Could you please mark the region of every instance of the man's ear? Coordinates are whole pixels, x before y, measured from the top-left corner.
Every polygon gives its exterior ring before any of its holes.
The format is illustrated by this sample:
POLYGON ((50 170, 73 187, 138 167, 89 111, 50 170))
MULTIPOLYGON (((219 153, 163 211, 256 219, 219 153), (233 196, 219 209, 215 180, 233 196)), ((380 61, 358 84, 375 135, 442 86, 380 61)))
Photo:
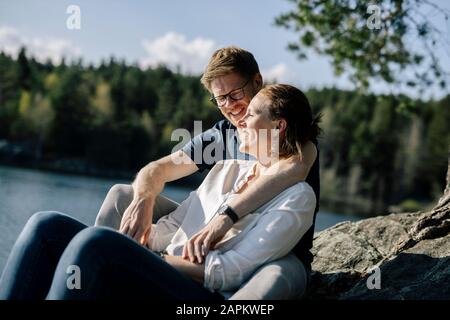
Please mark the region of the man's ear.
POLYGON ((258 73, 254 76, 253 83, 253 87, 254 87, 256 92, 257 92, 262 89, 263 83, 263 79, 261 74, 259 73, 258 73))

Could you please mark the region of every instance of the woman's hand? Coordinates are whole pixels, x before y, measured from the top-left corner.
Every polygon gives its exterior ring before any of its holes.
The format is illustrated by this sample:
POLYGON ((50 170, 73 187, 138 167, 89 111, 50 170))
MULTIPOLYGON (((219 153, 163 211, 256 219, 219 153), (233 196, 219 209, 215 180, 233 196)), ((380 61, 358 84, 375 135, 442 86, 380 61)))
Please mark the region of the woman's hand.
POLYGON ((121 221, 121 223, 119 231, 124 234, 130 236, 142 245, 146 245, 151 230, 153 213, 153 209, 155 201, 153 197, 149 197, 145 199, 143 198, 134 198, 131 203, 125 211, 121 221))
POLYGON ((188 240, 184 246, 182 255, 183 259, 188 259, 194 263, 203 263, 204 259, 208 253, 210 249, 220 240, 233 225, 232 220, 228 216, 224 215, 216 215, 204 228, 188 240))

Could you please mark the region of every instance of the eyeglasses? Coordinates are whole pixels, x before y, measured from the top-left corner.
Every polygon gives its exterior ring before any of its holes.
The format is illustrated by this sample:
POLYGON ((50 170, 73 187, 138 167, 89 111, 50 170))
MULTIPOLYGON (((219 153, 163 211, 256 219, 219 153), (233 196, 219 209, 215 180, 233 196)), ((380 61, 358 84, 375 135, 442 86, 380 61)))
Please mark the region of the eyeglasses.
POLYGON ((211 101, 216 104, 219 108, 222 108, 226 103, 229 96, 232 101, 237 101, 243 99, 245 95, 245 93, 244 89, 250 81, 250 79, 241 87, 233 90, 226 94, 215 97, 212 94, 210 100, 211 101))

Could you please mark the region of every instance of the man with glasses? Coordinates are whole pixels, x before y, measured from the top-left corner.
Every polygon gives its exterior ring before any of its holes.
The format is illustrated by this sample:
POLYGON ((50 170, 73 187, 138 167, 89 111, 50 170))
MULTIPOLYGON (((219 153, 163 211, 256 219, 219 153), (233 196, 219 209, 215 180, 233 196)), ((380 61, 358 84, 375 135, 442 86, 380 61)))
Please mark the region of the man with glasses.
POLYGON ((228 97, 233 101, 238 101, 242 99, 245 95, 245 91, 244 89, 250 81, 250 79, 245 82, 245 83, 242 87, 235 89, 230 92, 226 94, 215 97, 214 95, 211 95, 210 101, 214 102, 219 108, 226 107, 228 97))
MULTIPOLYGON (((218 107, 225 119, 218 122, 210 129, 196 136, 179 151, 150 163, 141 169, 132 185, 116 185, 111 188, 97 216, 96 225, 108 226, 130 236, 143 245, 147 244, 152 224, 162 216, 172 212, 179 204, 160 195, 165 184, 200 171, 210 170, 218 160, 238 158, 245 159, 249 156, 238 151, 239 137, 236 129, 245 115, 250 101, 263 86, 263 81, 256 61, 250 52, 236 47, 226 47, 216 51, 211 58, 201 79, 202 83, 211 94, 211 99, 218 107), (222 154, 209 154, 204 150, 223 150, 222 154), (199 160, 196 154, 202 154, 199 160)), ((317 150, 313 143, 301 146, 304 165, 295 160, 281 160, 278 171, 264 176, 246 189, 242 193, 221 205, 216 215, 205 228, 189 240, 183 251, 183 257, 191 263, 204 263, 209 249, 227 233, 236 221, 255 210, 285 189, 304 179, 313 187, 318 204, 319 198, 319 170, 317 150)), ((292 253, 285 257, 262 266, 238 291, 227 298, 236 299, 299 299, 306 291, 311 269, 312 255, 309 250, 312 246, 314 224, 295 248, 292 253)))

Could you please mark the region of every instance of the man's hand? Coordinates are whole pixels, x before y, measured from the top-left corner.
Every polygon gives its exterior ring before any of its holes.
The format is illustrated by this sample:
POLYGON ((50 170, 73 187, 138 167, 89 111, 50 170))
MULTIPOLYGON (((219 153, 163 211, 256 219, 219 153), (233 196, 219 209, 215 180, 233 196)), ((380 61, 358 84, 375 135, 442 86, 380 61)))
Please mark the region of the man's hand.
POLYGON ((146 245, 151 230, 154 206, 156 198, 162 191, 166 182, 173 181, 191 174, 198 170, 197 165, 192 161, 190 157, 180 150, 173 154, 164 157, 148 164, 139 171, 133 184, 134 199, 124 213, 119 230, 122 233, 130 236, 142 245, 146 245), (172 159, 178 159, 176 163, 172 159))
POLYGON ((204 260, 209 251, 226 233, 233 225, 232 220, 228 216, 224 215, 217 215, 200 231, 187 241, 184 247, 182 256, 184 259, 188 259, 192 262, 202 264, 204 260))
POLYGON ((119 231, 124 234, 130 236, 142 245, 146 245, 151 230, 153 213, 153 209, 155 201, 153 197, 149 197, 145 199, 143 198, 134 198, 129 206, 125 211, 122 219, 119 231))

